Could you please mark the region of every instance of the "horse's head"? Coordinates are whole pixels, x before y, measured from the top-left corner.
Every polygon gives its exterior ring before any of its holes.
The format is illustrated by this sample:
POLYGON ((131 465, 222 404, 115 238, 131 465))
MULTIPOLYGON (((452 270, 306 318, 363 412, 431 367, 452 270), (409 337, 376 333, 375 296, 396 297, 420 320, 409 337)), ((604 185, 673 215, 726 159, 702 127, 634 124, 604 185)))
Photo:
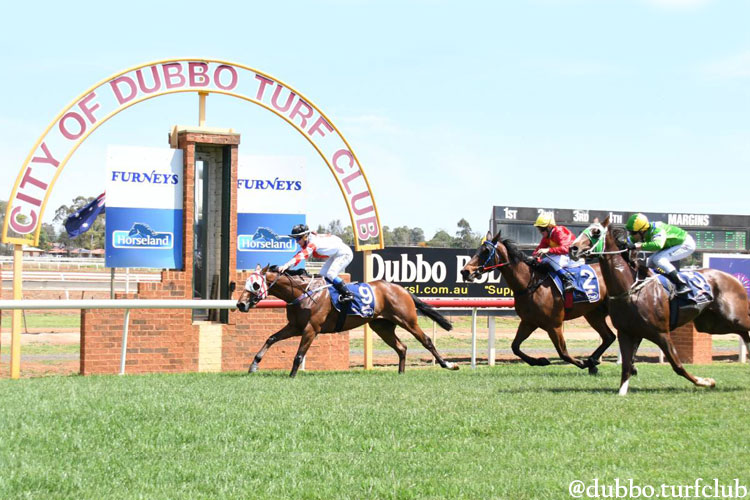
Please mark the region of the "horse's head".
POLYGON ((266 275, 268 270, 268 266, 262 269, 258 264, 255 270, 251 273, 247 280, 244 288, 238 300, 237 305, 238 310, 242 312, 246 312, 260 301, 268 296, 268 287, 266 275))
POLYGON ((603 251, 605 239, 609 225, 609 217, 607 217, 603 223, 599 222, 598 218, 578 236, 570 246, 569 254, 571 259, 576 260, 583 257, 599 254, 603 251))
POLYGON ((486 236, 470 260, 460 271, 463 279, 468 282, 472 282, 484 273, 493 269, 499 268, 510 263, 508 250, 504 244, 500 240, 500 232, 493 237, 489 231, 486 236))

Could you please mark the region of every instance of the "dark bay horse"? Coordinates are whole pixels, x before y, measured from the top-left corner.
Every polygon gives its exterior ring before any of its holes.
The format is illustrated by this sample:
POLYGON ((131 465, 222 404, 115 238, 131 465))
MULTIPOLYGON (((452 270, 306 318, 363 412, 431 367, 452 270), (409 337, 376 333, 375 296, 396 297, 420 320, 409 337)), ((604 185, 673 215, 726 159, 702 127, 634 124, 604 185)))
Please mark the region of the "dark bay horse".
MULTIPOLYGON (((571 246, 571 256, 575 258, 584 255, 599 255, 601 270, 610 293, 609 313, 613 323, 618 332, 622 361, 620 395, 626 395, 637 349, 644 338, 654 342, 662 351, 676 373, 686 378, 697 386, 715 387, 715 380, 708 378, 695 377, 686 371, 679 359, 670 335, 670 311, 669 296, 656 278, 636 284, 637 270, 630 266, 623 255, 625 233, 623 229, 611 227, 608 218, 600 224, 597 220, 581 234, 571 246), (601 239, 605 240, 603 250, 594 252, 590 251, 601 239)), ((714 301, 701 311, 690 308, 678 318, 677 326, 693 321, 697 330, 711 334, 722 334, 737 333, 750 348, 750 306, 747 293, 739 281, 727 273, 711 269, 698 270, 707 280, 714 295, 714 301)))
MULTIPOLYGON (((304 356, 318 333, 329 333, 349 330, 368 323, 384 342, 397 352, 399 360, 399 374, 404 372, 407 347, 399 340, 395 332, 397 326, 409 331, 435 358, 441 367, 452 370, 458 370, 458 365, 445 361, 417 323, 417 310, 433 320, 446 330, 452 330, 452 324, 436 310, 408 292, 401 286, 380 280, 369 283, 374 294, 374 313, 372 317, 347 316, 341 328, 337 330, 340 313, 332 306, 326 282, 319 280, 320 288, 308 290, 309 279, 288 273, 278 273, 275 267, 258 268, 248 278, 237 304, 239 311, 246 312, 264 298, 271 295, 287 302, 286 310, 288 323, 280 330, 269 337, 250 365, 249 373, 255 372, 265 353, 275 342, 297 336, 302 336, 290 375, 294 377, 304 356)), ((319 287, 314 282, 312 287, 319 287)))
POLYGON ((607 290, 597 265, 592 266, 598 277, 600 286, 600 301, 593 303, 576 303, 566 314, 563 297, 545 273, 537 271, 527 263, 528 257, 518 249, 515 243, 509 239, 501 240, 499 233, 493 237, 488 233, 487 238, 460 272, 465 280, 471 282, 485 272, 498 268, 514 293, 515 309, 521 320, 512 344, 513 353, 532 366, 545 366, 550 364, 548 359, 531 357, 521 351, 520 346, 538 327, 545 330, 562 359, 580 368, 588 368, 590 374, 596 374, 598 370, 599 358, 614 341, 616 336, 606 323, 607 311, 606 302, 607 290), (571 356, 568 352, 563 334, 563 321, 583 316, 602 338, 602 343, 584 362, 571 356))

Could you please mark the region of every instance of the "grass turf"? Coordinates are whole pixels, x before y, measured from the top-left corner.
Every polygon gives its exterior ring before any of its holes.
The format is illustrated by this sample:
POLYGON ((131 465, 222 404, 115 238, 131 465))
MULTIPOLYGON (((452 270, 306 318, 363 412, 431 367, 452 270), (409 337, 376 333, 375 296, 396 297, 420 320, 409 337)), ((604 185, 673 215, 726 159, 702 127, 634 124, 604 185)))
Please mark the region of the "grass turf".
POLYGON ((537 368, 513 364, 469 370, 412 369, 400 376, 393 370, 302 373, 293 381, 283 372, 130 376, 52 377, 0 382, 0 498, 534 498, 570 498, 567 485, 575 479, 603 484, 630 479, 640 485, 691 484, 699 477, 729 483, 735 479, 749 486, 746 411, 750 399, 750 370, 747 365, 727 364, 689 367, 693 374, 717 378, 716 390, 696 389, 665 366, 642 364, 626 398, 618 397, 619 367, 605 364, 599 377, 591 377, 568 366, 537 368))

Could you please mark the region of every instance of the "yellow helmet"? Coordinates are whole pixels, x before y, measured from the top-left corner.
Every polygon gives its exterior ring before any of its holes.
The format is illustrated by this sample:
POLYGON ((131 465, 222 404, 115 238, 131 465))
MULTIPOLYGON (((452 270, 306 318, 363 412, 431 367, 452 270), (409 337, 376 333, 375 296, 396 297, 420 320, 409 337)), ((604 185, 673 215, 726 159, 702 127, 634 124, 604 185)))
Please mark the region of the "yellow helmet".
POLYGON ((556 226, 556 222, 555 221, 553 212, 542 212, 537 218, 534 224, 535 227, 540 227, 544 228, 556 226))
POLYGON ((630 216, 626 224, 626 229, 631 232, 639 232, 648 229, 650 224, 648 219, 645 215, 641 213, 637 213, 630 216))

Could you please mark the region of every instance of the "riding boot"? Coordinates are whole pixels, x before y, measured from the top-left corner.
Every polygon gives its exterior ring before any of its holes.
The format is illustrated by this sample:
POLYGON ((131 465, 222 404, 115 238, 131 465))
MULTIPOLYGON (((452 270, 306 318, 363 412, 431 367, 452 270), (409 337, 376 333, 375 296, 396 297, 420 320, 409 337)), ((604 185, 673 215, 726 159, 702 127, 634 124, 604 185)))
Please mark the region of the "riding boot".
POLYGON ((691 290, 690 286, 681 278, 676 270, 674 270, 666 274, 666 277, 675 285, 676 289, 675 291, 676 295, 684 295, 688 294, 691 290))
POLYGON ((565 292, 575 289, 575 283, 571 275, 563 270, 558 273, 558 275, 561 279, 563 283, 563 287, 565 292))
POLYGON ((352 301, 354 297, 348 289, 343 281, 334 281, 332 283, 334 287, 340 294, 338 301, 341 305, 352 301))

